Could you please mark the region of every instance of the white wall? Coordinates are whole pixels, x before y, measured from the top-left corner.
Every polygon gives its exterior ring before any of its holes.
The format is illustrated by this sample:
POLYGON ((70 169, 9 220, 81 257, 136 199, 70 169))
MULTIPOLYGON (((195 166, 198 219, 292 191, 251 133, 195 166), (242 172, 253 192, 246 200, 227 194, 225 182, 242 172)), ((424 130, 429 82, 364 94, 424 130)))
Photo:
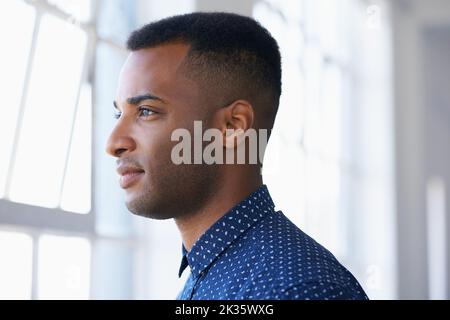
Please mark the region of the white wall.
MULTIPOLYGON (((396 0, 393 4, 394 47, 395 103, 397 194, 397 207, 399 298, 408 299, 426 299, 430 297, 428 280, 427 241, 431 234, 427 234, 426 197, 426 182, 434 175, 442 176, 448 187, 450 183, 450 153, 448 147, 449 120, 440 119, 440 123, 429 117, 435 117, 432 106, 427 104, 426 96, 433 92, 427 93, 424 78, 426 74, 425 61, 426 35, 423 31, 427 28, 441 26, 450 26, 450 2, 445 0, 422 1, 418 0, 404 1, 396 0), (438 157, 445 165, 437 166, 435 161, 438 157), (429 148, 429 144, 434 144, 434 148, 429 148)), ((436 74, 430 78, 441 86, 439 74, 449 69, 448 53, 446 59, 444 55, 435 55, 436 58, 443 59, 437 63, 436 74)), ((450 104, 448 96, 442 107, 448 111, 450 104)), ((437 46, 435 50, 443 50, 437 46)), ((447 298, 449 297, 447 284, 447 298)))

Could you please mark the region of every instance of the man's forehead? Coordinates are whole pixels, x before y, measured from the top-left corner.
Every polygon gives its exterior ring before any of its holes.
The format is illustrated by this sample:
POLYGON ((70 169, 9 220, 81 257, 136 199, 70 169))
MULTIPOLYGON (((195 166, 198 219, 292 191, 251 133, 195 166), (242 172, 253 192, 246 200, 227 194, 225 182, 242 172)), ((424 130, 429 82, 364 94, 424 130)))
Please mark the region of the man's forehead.
POLYGON ((176 93, 181 99, 187 92, 190 97, 195 86, 194 86, 191 80, 186 79, 184 72, 180 70, 189 49, 188 45, 180 43, 173 43, 134 51, 130 53, 121 71, 119 81, 118 89, 116 95, 116 101, 123 104, 128 98, 150 92, 158 96, 167 101, 171 100, 171 95, 176 93))
POLYGON ((153 67, 164 66, 165 68, 169 68, 176 71, 183 62, 189 50, 189 46, 187 44, 179 43, 168 43, 170 44, 165 44, 154 47, 141 49, 139 50, 130 52, 124 67, 138 68, 149 67, 153 67))
POLYGON ((169 81, 174 77, 179 75, 179 70, 189 49, 187 45, 183 44, 166 44, 160 46, 138 50, 130 53, 121 70, 119 80, 120 84, 138 82, 145 82, 153 80, 169 81))

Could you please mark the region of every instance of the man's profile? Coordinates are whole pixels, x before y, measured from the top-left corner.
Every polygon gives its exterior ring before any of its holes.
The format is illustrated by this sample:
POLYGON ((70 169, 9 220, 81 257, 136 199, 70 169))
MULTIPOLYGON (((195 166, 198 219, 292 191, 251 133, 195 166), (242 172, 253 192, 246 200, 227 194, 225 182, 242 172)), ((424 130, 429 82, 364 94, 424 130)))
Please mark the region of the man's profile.
MULTIPOLYGON (((196 161, 178 162, 173 160, 173 151, 178 142, 172 139, 173 132, 180 129, 195 136, 196 122, 201 122, 202 130, 214 129, 214 156, 220 158, 250 143, 239 138, 250 130, 266 130, 270 134, 277 112, 281 90, 281 60, 278 45, 269 32, 253 19, 229 13, 195 13, 171 17, 147 25, 132 33, 127 43, 130 54, 122 69, 115 101, 117 123, 108 141, 107 152, 117 158, 120 185, 125 191, 125 199, 128 209, 135 214, 154 219, 174 219, 183 240, 180 274, 189 266, 191 273, 177 299, 368 299, 355 277, 335 259, 333 255, 294 225, 281 211, 277 211, 261 176, 262 161, 241 163, 196 161)), ((194 141, 190 147, 181 151, 181 158, 202 157, 208 145, 205 141, 194 141)), ((252 148, 245 152, 248 159, 252 156, 252 148)))

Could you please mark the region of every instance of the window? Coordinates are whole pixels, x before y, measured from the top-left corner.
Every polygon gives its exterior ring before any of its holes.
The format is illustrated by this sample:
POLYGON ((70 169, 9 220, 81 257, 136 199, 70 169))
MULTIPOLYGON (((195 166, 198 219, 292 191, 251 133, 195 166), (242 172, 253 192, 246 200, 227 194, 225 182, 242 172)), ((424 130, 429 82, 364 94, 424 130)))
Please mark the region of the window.
POLYGON ((0 299, 27 299, 31 298, 32 282, 32 241, 31 237, 25 234, 14 232, 0 232, 0 256, 2 257, 0 267, 0 299))
MULTIPOLYGON (((10 0, 0 2, 0 39, 9 49, 1 51, 0 68, 7 71, 0 74, 0 86, 5 89, 0 126, 0 146, 2 153, 0 160, 0 257, 0 298, 13 299, 76 299, 101 298, 133 298, 133 264, 136 246, 133 227, 127 212, 121 207, 109 210, 93 197, 93 187, 104 187, 95 181, 98 154, 92 152, 94 145, 105 143, 98 140, 93 124, 96 102, 103 109, 108 106, 106 114, 113 121, 111 104, 113 88, 101 87, 97 81, 114 69, 114 75, 106 83, 113 81, 125 57, 123 43, 125 37, 133 28, 134 1, 51 0, 10 0), (113 255, 122 261, 123 266, 114 268, 107 264, 113 255), (113 32, 104 28, 105 24, 116 26, 113 32), (121 19, 122 23, 110 23, 121 19), (103 97, 109 100, 103 103, 103 97), (107 293, 102 288, 110 289, 107 293)), ((97 193, 107 200, 108 189, 97 193)), ((102 126, 102 132, 110 132, 102 126)))
MULTIPOLYGON (((1 126, 2 148, 8 151, 0 164, 0 181, 2 197, 13 202, 49 208, 62 208, 62 199, 72 204, 63 206, 70 212, 87 214, 90 210, 90 192, 80 192, 76 190, 90 190, 90 168, 84 164, 75 162, 74 158, 83 159, 90 162, 90 116, 91 100, 89 94, 89 84, 86 79, 87 67, 90 58, 87 53, 88 33, 78 26, 65 20, 38 6, 47 2, 40 2, 34 7, 22 1, 8 1, 1 4, 2 15, 10 16, 14 19, 2 19, 1 39, 8 39, 12 24, 20 29, 24 43, 15 44, 11 54, 18 52, 23 56, 17 57, 2 58, 2 63, 13 62, 7 73, 3 73, 1 83, 9 83, 9 75, 15 74, 17 79, 7 86, 15 93, 11 98, 11 103, 7 104, 7 117, 5 126, 1 126), (22 20, 27 22, 22 26, 22 20)), ((58 1, 64 5, 68 1, 58 1)), ((10 43, 15 43, 15 39, 10 39, 10 43)))
POLYGON ((88 240, 80 237, 66 237, 51 235, 44 235, 39 240, 38 280, 38 298, 43 299, 88 299, 90 295, 90 244, 88 240))
MULTIPOLYGON (((87 41, 87 36, 82 30, 54 16, 46 14, 40 18, 39 32, 36 42, 28 86, 24 94, 26 95, 22 117, 18 134, 18 139, 13 151, 14 158, 11 173, 9 188, 6 189, 6 195, 14 202, 24 203, 51 208, 61 207, 61 196, 64 192, 64 185, 69 185, 70 181, 65 182, 65 178, 69 175, 67 163, 70 153, 77 149, 76 142, 89 145, 90 135, 86 142, 79 139, 75 127, 81 132, 89 123, 83 123, 83 119, 79 119, 80 126, 76 126, 77 105, 87 41), (68 149, 72 144, 73 150, 68 149), (47 120, 50 116, 52 121, 47 120)), ((82 182, 80 190, 90 184, 90 179, 82 182)), ((86 203, 89 199, 82 199, 79 193, 76 200, 86 203)), ((74 208, 77 213, 88 213, 90 208, 86 211, 74 208)))
POLYGON ((14 137, 19 110, 19 106, 21 102, 25 74, 27 70, 27 65, 33 32, 33 28, 35 21, 35 10, 31 7, 20 1, 4 1, 0 3, 0 36, 3 42, 8 44, 10 50, 2 50, 0 62, 1 70, 5 70, 0 75, 0 84, 4 91, 10 93, 4 97, 2 111, 3 115, 0 119, 0 148, 5 151, 5 156, 0 157, 0 197, 5 197, 6 193, 5 187, 10 165, 10 157, 14 144, 14 137), (15 29, 14 33, 8 32, 15 29), (16 17, 24 17, 19 20, 16 17))

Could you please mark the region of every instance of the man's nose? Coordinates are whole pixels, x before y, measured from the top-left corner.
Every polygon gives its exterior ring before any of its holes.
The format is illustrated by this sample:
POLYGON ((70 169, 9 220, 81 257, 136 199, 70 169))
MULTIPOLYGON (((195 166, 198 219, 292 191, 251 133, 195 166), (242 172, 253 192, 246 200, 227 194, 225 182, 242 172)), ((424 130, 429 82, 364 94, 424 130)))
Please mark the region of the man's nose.
POLYGON ((120 157, 123 153, 129 153, 136 149, 136 145, 135 141, 130 135, 130 130, 123 122, 121 123, 119 122, 113 130, 107 142, 106 148, 106 152, 112 156, 116 157, 120 157))

